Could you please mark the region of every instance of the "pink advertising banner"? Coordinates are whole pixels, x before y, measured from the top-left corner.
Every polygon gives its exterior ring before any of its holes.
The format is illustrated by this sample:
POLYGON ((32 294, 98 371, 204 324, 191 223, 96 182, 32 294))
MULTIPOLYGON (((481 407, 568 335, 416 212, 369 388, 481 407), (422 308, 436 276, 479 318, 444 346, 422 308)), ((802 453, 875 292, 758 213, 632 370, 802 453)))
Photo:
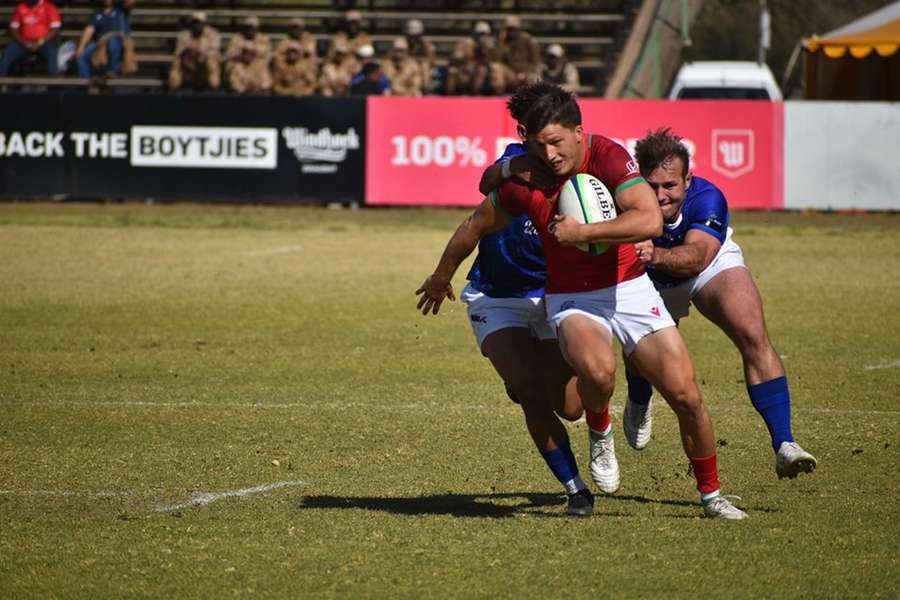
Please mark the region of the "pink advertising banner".
MULTIPOLYGON (((476 188, 483 169, 495 160, 507 143, 516 142, 515 124, 506 112, 504 98, 379 98, 368 98, 366 148, 366 205, 473 206, 482 200, 476 188)), ((649 130, 666 126, 682 137, 692 153, 694 173, 712 181, 723 190, 732 208, 770 209, 783 207, 783 103, 728 101, 652 101, 581 99, 584 130, 614 138, 632 152, 637 140, 649 130)))

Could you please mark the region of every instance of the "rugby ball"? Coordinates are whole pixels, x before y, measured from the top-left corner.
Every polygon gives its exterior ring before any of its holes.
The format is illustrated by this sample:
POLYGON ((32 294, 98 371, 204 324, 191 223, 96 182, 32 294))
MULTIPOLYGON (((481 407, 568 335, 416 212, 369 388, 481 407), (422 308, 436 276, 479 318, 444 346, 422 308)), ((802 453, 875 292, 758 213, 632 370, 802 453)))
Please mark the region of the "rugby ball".
MULTIPOLYGON (((600 180, 590 174, 580 173, 566 180, 560 191, 558 201, 558 213, 567 216, 571 216, 579 222, 588 224, 608 221, 616 218, 617 213, 612 194, 600 180)), ((599 243, 577 244, 578 249, 591 254, 602 254, 608 249, 608 245, 599 243)))

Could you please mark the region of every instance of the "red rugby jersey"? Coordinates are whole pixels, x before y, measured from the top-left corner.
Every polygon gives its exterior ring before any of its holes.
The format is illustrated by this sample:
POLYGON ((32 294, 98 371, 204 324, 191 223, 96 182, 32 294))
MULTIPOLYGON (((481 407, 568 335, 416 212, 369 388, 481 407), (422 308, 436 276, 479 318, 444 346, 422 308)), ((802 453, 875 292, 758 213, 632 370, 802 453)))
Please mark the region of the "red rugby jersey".
MULTIPOLYGON (((557 212, 557 201, 564 179, 555 189, 542 190, 529 187, 511 178, 498 189, 493 197, 494 204, 512 216, 527 213, 540 235, 547 261, 547 293, 567 293, 597 290, 639 277, 646 271, 636 256, 633 243, 611 244, 606 252, 600 255, 592 255, 574 247, 561 245, 547 228, 557 212)), ((639 173, 636 162, 623 147, 609 138, 599 135, 587 135, 588 147, 584 160, 577 172, 591 174, 599 179, 616 195, 623 190, 643 180, 639 173)))
POLYGON ((31 42, 47 37, 51 29, 58 29, 61 25, 60 15, 55 5, 48 0, 40 0, 34 7, 30 6, 24 2, 19 2, 14 11, 10 23, 11 29, 17 29, 24 40, 31 42))

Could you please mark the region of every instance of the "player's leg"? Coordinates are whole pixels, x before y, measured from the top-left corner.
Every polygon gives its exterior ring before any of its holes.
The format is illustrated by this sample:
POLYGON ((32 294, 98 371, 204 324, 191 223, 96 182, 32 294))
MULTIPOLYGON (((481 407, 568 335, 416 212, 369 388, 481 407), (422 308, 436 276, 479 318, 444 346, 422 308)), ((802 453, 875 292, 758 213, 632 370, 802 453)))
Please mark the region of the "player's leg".
POLYGON ((566 490, 569 497, 568 513, 580 516, 586 516, 592 513, 593 499, 579 475, 577 465, 565 428, 556 416, 542 376, 542 368, 538 343, 532 338, 530 329, 518 328, 505 328, 489 334, 482 343, 482 352, 488 358, 503 381, 509 394, 522 408, 529 434, 550 469, 566 490))
POLYGON ((573 422, 581 418, 584 414, 583 403, 577 389, 577 378, 572 369, 562 356, 557 339, 553 337, 548 339, 540 339, 536 341, 546 393, 556 414, 561 418, 573 422))
POLYGON ((784 368, 780 358, 772 345, 766 328, 761 297, 749 271, 742 267, 733 267, 719 272, 702 286, 692 300, 699 311, 726 333, 741 353, 748 392, 753 405, 765 421, 776 456, 776 471, 779 477, 795 477, 802 472, 811 473, 817 465, 816 459, 796 443, 792 431, 790 394, 784 368))
POLYGON ((620 473, 615 451, 612 429, 608 411, 608 403, 615 387, 615 358, 612 348, 612 336, 609 328, 585 314, 575 313, 564 318, 558 325, 559 344, 562 355, 577 375, 577 392, 582 401, 588 426, 590 453, 590 471, 594 482, 604 493, 613 493, 618 490, 620 483, 620 473))
POLYGON ((677 416, 684 451, 692 465, 706 516, 733 519, 744 519, 747 515, 732 505, 721 495, 718 477, 716 449, 713 425, 696 383, 692 361, 679 332, 676 327, 668 327, 642 337, 630 355, 631 364, 660 392, 677 416))
MULTIPOLYGON (((652 386, 646 379, 642 377, 632 365, 626 353, 622 352, 626 371, 627 393, 625 407, 623 413, 623 431, 630 446, 637 450, 641 450, 649 443, 652 432, 652 386)), ((659 293, 669 314, 677 326, 678 320, 689 315, 690 295, 693 279, 680 285, 660 290, 659 293)))

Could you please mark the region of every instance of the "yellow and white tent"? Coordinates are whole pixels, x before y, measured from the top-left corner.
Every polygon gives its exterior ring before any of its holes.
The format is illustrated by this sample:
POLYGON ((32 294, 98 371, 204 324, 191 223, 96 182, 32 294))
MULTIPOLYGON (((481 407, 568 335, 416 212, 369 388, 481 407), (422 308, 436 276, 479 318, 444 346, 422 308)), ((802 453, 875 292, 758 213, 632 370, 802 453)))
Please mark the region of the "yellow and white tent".
POLYGON ((804 40, 805 58, 805 97, 810 99, 875 100, 900 100, 900 0, 832 32, 804 40))

